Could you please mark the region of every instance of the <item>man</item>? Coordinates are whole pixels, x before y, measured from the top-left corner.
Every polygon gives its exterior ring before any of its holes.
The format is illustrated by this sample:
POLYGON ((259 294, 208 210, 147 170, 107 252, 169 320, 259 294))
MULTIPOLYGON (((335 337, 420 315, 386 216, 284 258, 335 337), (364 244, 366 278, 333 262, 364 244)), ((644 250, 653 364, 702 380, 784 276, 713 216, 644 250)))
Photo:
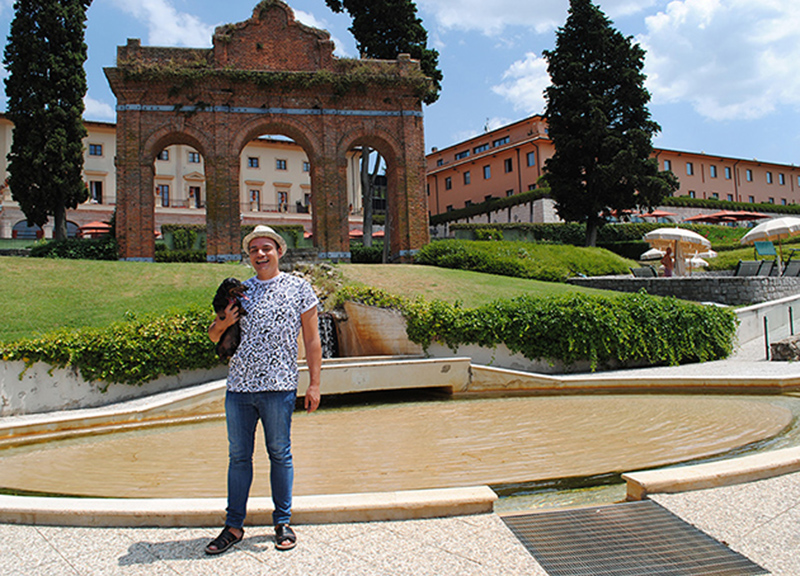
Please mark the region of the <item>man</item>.
POLYGON ((287 550, 296 546, 296 536, 290 525, 292 499, 293 469, 290 438, 291 420, 296 400, 298 376, 298 334, 302 330, 309 376, 309 386, 304 399, 305 408, 310 413, 318 408, 320 400, 320 372, 322 356, 317 313, 318 300, 307 281, 279 271, 279 260, 286 252, 286 242, 272 228, 259 225, 243 239, 243 249, 248 255, 256 275, 244 282, 248 289, 242 303, 247 314, 240 317, 232 304, 216 317, 208 329, 210 339, 216 343, 227 328, 237 321, 241 321, 241 342, 230 361, 225 404, 229 448, 227 523, 219 535, 204 548, 207 554, 221 554, 242 539, 246 507, 253 474, 252 460, 257 423, 262 422, 270 463, 271 493, 274 505, 273 519, 276 549, 287 550))

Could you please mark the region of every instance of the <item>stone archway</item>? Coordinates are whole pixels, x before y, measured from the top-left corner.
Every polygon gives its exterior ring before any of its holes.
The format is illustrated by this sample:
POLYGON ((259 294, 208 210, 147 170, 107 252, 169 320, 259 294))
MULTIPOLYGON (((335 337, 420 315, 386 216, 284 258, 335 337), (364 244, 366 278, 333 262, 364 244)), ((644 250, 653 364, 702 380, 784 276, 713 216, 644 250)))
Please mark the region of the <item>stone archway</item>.
POLYGON ((277 126, 302 144, 311 161, 313 237, 321 258, 349 259, 348 204, 346 194, 346 151, 355 142, 375 142, 392 153, 392 199, 397 209, 391 246, 392 260, 408 261, 429 239, 425 185, 424 137, 421 101, 431 85, 416 63, 403 55, 392 61, 342 59, 334 57, 329 33, 297 23, 290 8, 279 0, 262 0, 248 21, 217 27, 211 49, 142 47, 138 39, 118 48, 116 67, 104 69, 117 101, 117 226, 122 260, 152 260, 154 252, 153 230, 152 163, 155 147, 167 141, 190 141, 204 153, 207 189, 207 256, 209 261, 240 260, 239 152, 254 132, 277 126))

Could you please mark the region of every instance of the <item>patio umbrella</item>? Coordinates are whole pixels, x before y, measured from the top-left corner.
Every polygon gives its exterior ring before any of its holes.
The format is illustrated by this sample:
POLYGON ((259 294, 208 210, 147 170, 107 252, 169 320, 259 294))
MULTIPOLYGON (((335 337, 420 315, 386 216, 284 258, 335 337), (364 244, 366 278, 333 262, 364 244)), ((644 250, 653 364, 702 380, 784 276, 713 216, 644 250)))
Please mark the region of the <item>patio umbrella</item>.
POLYGON ((756 241, 778 241, 780 258, 779 265, 782 261, 782 240, 800 233, 800 218, 787 216, 769 220, 754 227, 740 240, 740 244, 751 244, 756 241))
POLYGON ((659 228, 644 235, 643 239, 654 248, 664 249, 668 247, 672 247, 676 268, 676 275, 682 275, 685 273, 685 259, 683 255, 688 253, 704 251, 711 248, 710 241, 696 232, 680 228, 659 228))
POLYGON ((639 260, 643 261, 650 260, 658 259, 662 258, 666 253, 662 250, 657 248, 652 248, 640 255, 639 260))

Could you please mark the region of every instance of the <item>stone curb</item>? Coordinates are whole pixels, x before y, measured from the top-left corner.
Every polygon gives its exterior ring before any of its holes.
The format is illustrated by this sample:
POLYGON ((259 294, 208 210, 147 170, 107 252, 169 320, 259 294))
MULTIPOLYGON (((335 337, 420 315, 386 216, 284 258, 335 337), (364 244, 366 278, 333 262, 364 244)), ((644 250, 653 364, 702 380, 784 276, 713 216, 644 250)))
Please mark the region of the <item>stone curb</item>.
POLYGON ((621 475, 627 483, 627 500, 642 500, 650 494, 682 492, 727 486, 765 479, 789 473, 800 471, 800 447, 792 447, 715 462, 628 473, 621 475))
MULTIPOLYGON (((225 519, 226 498, 190 499, 121 499, 36 497, 0 495, 0 523, 64 526, 105 527, 186 527, 223 526, 225 519)), ((329 495, 299 496, 294 498, 292 520, 293 524, 317 524, 418 519, 491 513, 498 496, 487 486, 372 493, 329 495)), ((272 525, 272 499, 262 497, 249 499, 247 525, 272 525)))

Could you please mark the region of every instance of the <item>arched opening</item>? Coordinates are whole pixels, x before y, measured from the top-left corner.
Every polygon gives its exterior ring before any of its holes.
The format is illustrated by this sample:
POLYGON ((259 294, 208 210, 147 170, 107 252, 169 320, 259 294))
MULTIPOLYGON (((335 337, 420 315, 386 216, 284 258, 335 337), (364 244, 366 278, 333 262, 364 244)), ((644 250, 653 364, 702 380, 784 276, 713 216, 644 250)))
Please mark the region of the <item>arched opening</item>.
POLYGON ((369 262, 388 262, 392 261, 391 238, 393 223, 392 210, 396 210, 391 198, 396 192, 397 185, 394 175, 397 169, 396 157, 390 143, 378 136, 369 136, 356 139, 346 152, 347 164, 347 188, 349 205, 355 209, 350 212, 357 214, 360 220, 360 228, 351 229, 351 246, 360 261, 369 262), (360 252, 357 247, 364 247, 360 252))
POLYGON ((206 196, 206 182, 204 157, 193 145, 178 143, 161 148, 155 156, 154 165, 154 196, 156 209, 192 210, 205 211, 206 196))
POLYGON ((314 225, 312 216, 313 212, 315 170, 313 164, 314 150, 302 127, 285 122, 267 122, 259 121, 244 130, 239 153, 239 202, 242 225, 302 226, 302 235, 296 238, 286 237, 290 248, 313 246, 314 225))
POLYGON ((22 220, 14 224, 12 228, 12 239, 36 240, 44 237, 44 231, 40 226, 36 225, 29 226, 26 221, 22 220))

